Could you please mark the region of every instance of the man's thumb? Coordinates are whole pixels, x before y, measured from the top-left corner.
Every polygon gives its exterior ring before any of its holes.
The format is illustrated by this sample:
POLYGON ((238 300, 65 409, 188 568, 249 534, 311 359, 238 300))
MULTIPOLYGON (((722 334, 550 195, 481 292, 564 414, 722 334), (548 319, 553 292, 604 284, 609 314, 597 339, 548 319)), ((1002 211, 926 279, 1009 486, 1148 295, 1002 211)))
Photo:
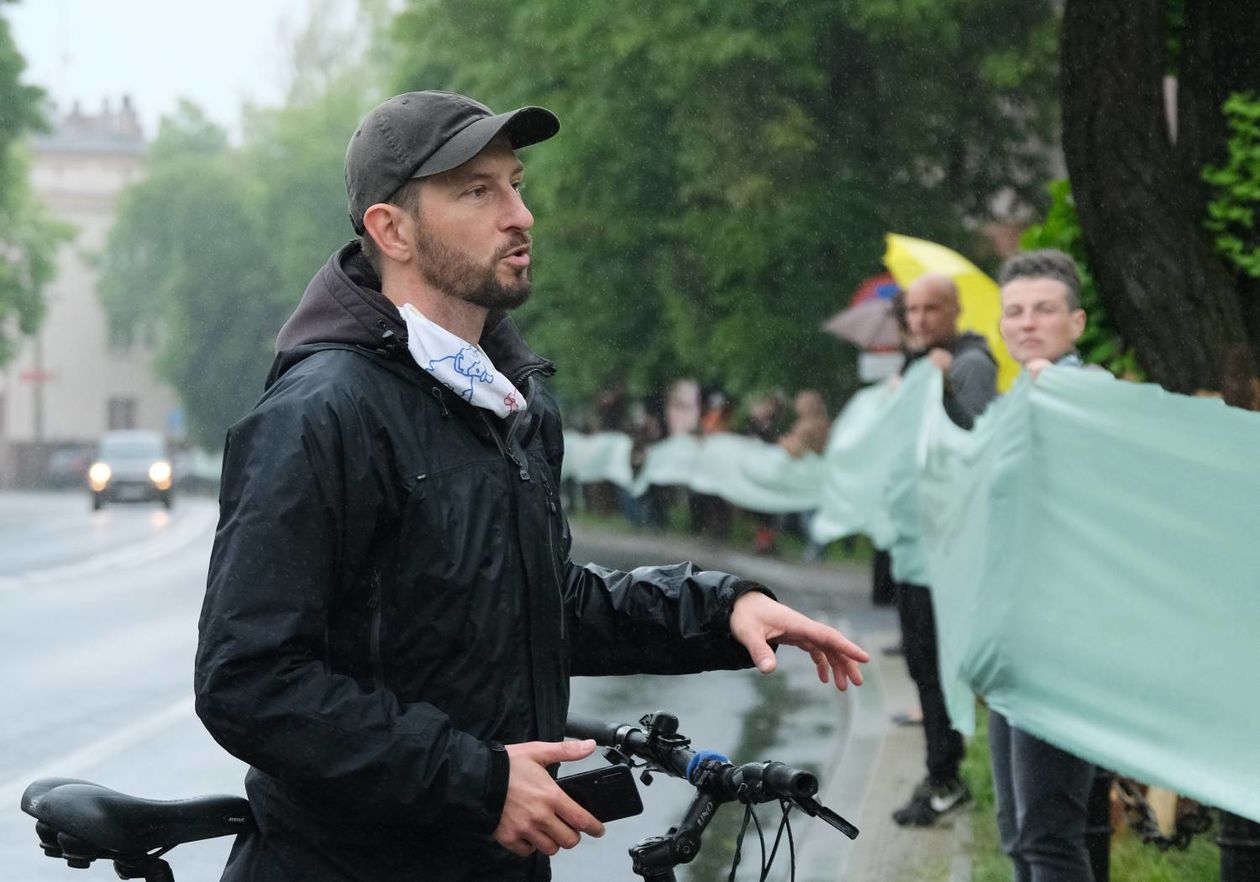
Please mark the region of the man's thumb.
POLYGON ((596 748, 596 742, 590 739, 585 740, 571 740, 554 743, 554 755, 549 758, 548 762, 565 762, 579 760, 592 754, 596 748))
POLYGON ((775 670, 776 666, 776 659, 773 651, 765 641, 760 641, 747 647, 751 658, 758 670, 764 673, 769 673, 775 670))

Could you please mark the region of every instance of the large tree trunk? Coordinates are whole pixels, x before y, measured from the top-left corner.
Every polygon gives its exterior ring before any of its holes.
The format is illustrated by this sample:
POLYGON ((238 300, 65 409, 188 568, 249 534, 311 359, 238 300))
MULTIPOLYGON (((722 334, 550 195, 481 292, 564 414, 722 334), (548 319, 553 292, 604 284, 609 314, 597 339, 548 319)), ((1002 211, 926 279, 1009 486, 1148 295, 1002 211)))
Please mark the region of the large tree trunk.
MULTIPOLYGON (((1090 262, 1108 309, 1122 335, 1133 346, 1151 379, 1179 392, 1220 388, 1224 365, 1232 352, 1251 351, 1234 278, 1212 251, 1202 226, 1204 213, 1197 171, 1170 141, 1164 111, 1161 3, 1157 0, 1067 0, 1061 42, 1064 151, 1090 262)), ((1206 14, 1193 0, 1189 0, 1187 14, 1206 14)), ((1204 149, 1196 134, 1196 155, 1204 149)))
MULTIPOLYGON (((1179 132, 1177 147, 1187 171, 1196 179, 1204 205, 1212 196, 1198 172, 1207 164, 1222 166, 1228 159, 1227 141, 1229 134, 1222 106, 1231 93, 1260 92, 1260 11, 1255 0, 1185 0, 1187 13, 1179 78, 1178 106, 1179 132)), ((1260 350, 1260 280, 1243 275, 1238 281, 1244 323, 1254 348, 1260 350)), ((1246 377, 1260 374, 1260 351, 1245 353, 1246 377)))

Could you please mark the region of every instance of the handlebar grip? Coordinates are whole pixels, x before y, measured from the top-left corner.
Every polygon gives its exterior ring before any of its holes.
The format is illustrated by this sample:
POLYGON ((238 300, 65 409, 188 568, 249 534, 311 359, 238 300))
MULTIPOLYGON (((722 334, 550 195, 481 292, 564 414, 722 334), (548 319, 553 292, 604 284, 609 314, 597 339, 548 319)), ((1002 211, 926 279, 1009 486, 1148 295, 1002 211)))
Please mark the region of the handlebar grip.
POLYGON ((768 762, 762 773, 763 786, 770 791, 789 798, 797 798, 812 797, 818 791, 818 782, 816 776, 806 771, 789 766, 780 762, 768 762))
POLYGON ((619 724, 610 723, 596 719, 578 716, 569 716, 566 722, 565 729, 565 736, 581 740, 591 739, 601 746, 611 746, 616 744, 618 740, 618 731, 623 727, 619 724))

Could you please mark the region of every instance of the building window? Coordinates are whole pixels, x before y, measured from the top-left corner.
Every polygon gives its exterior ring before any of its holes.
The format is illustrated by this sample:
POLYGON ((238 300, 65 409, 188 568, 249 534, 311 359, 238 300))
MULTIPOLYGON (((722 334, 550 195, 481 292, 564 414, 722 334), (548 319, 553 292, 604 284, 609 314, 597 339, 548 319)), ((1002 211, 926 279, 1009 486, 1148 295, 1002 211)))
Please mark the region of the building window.
POLYGON ((108 400, 108 428, 111 430, 132 429, 136 428, 137 402, 135 398, 127 397, 115 397, 108 400))

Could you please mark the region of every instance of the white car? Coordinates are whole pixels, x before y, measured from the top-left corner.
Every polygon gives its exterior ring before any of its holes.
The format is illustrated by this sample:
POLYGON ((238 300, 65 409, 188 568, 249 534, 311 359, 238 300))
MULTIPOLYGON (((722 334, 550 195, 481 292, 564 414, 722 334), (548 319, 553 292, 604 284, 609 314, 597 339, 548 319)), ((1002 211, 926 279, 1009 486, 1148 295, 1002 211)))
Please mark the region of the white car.
POLYGON ((105 433, 100 439, 94 459, 88 471, 88 482, 92 495, 92 508, 98 510, 107 502, 134 502, 160 501, 167 509, 171 508, 173 476, 171 461, 164 437, 158 432, 139 430, 119 430, 105 433))

